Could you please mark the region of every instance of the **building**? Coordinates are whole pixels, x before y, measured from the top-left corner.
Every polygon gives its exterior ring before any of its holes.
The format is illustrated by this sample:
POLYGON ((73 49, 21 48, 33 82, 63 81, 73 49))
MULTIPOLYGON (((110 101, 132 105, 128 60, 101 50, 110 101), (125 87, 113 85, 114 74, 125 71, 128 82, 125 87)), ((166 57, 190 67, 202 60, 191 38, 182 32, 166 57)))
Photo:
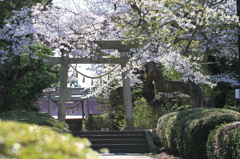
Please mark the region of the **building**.
MULTIPOLYGON (((66 122, 69 126, 69 129, 73 131, 80 131, 82 128, 82 120, 90 115, 95 115, 102 114, 104 113, 96 109, 99 107, 99 104, 95 102, 95 97, 91 96, 92 90, 88 89, 80 88, 68 88, 67 94, 66 115, 66 122)), ((58 105, 59 93, 60 92, 56 91, 54 92, 46 93, 37 101, 41 104, 38 105, 43 109, 38 112, 42 113, 46 113, 51 114, 56 120, 58 117, 58 105)))

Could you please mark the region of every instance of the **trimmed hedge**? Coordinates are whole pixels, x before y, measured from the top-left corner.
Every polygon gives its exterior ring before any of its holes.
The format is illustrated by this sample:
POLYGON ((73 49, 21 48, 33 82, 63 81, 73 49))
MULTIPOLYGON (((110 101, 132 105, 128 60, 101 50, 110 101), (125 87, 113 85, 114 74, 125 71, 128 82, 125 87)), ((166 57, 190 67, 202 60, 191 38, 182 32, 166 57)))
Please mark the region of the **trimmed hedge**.
POLYGON ((240 157, 240 122, 234 122, 236 123, 225 124, 220 127, 218 127, 214 130, 212 130, 208 138, 207 145, 207 155, 209 159, 216 159, 214 158, 223 159, 236 159, 240 157))
POLYGON ((157 131, 158 135, 164 146, 172 152, 178 152, 183 158, 188 159, 198 159, 207 158, 206 149, 206 144, 210 131, 214 129, 216 125, 220 125, 224 123, 229 123, 235 121, 240 121, 240 113, 231 110, 223 109, 192 109, 188 110, 185 110, 161 117, 158 122, 157 131))
POLYGON ((0 114, 0 119, 3 121, 15 121, 27 123, 32 124, 36 124, 40 126, 45 126, 50 127, 47 129, 50 129, 60 133, 67 133, 68 131, 68 125, 65 123, 55 119, 47 114, 39 113, 35 112, 19 111, 7 111, 9 112, 4 112, 0 114))
POLYGON ((176 118, 177 112, 174 112, 167 114, 159 118, 157 126, 157 133, 159 137, 160 141, 164 148, 166 150, 172 153, 178 153, 177 146, 175 140, 176 136, 176 132, 172 130, 173 128, 173 122, 176 118))
POLYGON ((98 159, 98 153, 94 151, 90 147, 90 142, 86 139, 75 138, 69 134, 60 134, 56 132, 44 129, 37 125, 33 125, 25 123, 16 122, 8 121, 0 121, 0 158, 9 159, 15 158, 28 159, 34 158, 35 159, 44 159, 48 158, 55 159, 98 159))

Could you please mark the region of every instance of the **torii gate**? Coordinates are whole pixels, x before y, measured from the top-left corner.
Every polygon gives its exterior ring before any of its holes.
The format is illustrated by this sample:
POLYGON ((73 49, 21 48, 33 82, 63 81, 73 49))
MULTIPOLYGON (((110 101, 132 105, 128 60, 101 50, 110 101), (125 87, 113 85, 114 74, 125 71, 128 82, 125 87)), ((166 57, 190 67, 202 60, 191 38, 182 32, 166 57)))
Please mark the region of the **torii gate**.
MULTIPOLYGON (((122 44, 123 40, 100 40, 98 41, 92 41, 95 43, 101 48, 99 49, 117 49, 120 53, 120 58, 101 58, 99 54, 91 57, 89 58, 69 58, 69 53, 67 52, 63 52, 61 57, 54 57, 44 58, 49 62, 45 62, 48 63, 61 64, 60 81, 59 98, 58 119, 58 120, 63 121, 65 121, 66 113, 66 100, 67 88, 68 68, 68 64, 97 64, 101 63, 110 64, 121 64, 121 68, 127 67, 126 66, 126 64, 129 58, 128 59, 127 52, 132 48, 136 48, 139 46, 136 44, 130 44, 124 45, 122 44)), ((134 126, 134 121, 132 107, 132 102, 131 91, 130 80, 128 76, 127 78, 128 71, 126 71, 122 73, 123 83, 123 95, 125 111, 126 121, 126 125, 125 130, 134 130, 138 129, 134 126)))

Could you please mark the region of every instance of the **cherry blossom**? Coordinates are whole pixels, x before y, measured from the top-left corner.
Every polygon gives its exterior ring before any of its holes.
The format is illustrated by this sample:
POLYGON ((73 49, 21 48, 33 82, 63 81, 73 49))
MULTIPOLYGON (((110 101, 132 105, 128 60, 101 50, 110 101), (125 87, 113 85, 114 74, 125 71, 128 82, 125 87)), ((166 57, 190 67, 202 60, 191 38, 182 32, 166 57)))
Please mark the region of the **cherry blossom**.
MULTIPOLYGON (((208 50, 217 50, 212 55, 221 57, 226 56, 230 58, 237 58, 237 28, 238 18, 236 15, 236 1, 230 1, 222 2, 210 1, 203 2, 190 0, 188 1, 171 1, 163 0, 159 1, 155 0, 144 1, 138 0, 96 0, 92 1, 85 1, 79 4, 75 3, 75 8, 70 5, 52 6, 47 6, 44 11, 41 4, 14 12, 13 16, 8 20, 6 25, 0 31, 0 39, 11 42, 11 44, 4 49, 0 49, 1 56, 0 61, 2 64, 6 63, 8 53, 11 52, 17 56, 22 56, 27 52, 33 60, 39 58, 33 53, 31 48, 39 44, 43 44, 51 48, 69 52, 72 57, 88 57, 92 56, 92 52, 99 47, 92 41, 97 40, 115 39, 126 40, 126 43, 135 41, 140 44, 140 48, 131 50, 131 58, 129 63, 125 69, 131 69, 130 73, 134 73, 132 69, 144 69, 144 65, 148 62, 153 61, 162 65, 169 71, 174 70, 182 74, 181 81, 185 82, 192 81, 197 84, 203 83, 214 87, 216 83, 220 81, 219 78, 211 76, 202 71, 202 64, 204 56, 208 53, 208 50)), ((237 76, 226 72, 221 81, 232 83, 237 83, 234 79, 237 76)), ((112 79, 108 82, 121 80, 121 71, 116 71, 111 74, 112 79)), ((99 69, 100 65, 94 68, 98 75, 107 71, 111 66, 99 69)), ((134 75, 128 75, 134 83, 143 83, 134 75)), ((115 50, 111 55, 120 56, 115 50)), ((120 86, 120 84, 116 84, 112 87, 120 86)))

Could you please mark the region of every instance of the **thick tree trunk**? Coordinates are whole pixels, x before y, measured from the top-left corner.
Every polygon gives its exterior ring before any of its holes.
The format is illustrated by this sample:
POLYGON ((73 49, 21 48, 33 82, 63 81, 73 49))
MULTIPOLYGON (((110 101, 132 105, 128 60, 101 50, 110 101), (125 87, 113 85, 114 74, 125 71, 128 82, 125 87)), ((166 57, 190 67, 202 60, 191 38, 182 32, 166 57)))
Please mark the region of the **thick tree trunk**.
POLYGON ((156 88, 158 90, 156 91, 169 93, 174 92, 181 92, 181 93, 189 95, 191 99, 192 103, 192 108, 203 108, 208 107, 208 104, 205 99, 203 93, 201 89, 198 85, 191 81, 188 81, 187 83, 179 81, 169 81, 164 79, 162 70, 161 65, 157 66, 156 65, 155 63, 151 62, 150 62, 146 64, 147 74, 147 78, 146 83, 144 87, 144 94, 148 101, 149 101, 151 95, 153 94, 149 94, 153 91, 149 91, 152 89, 146 88, 152 85, 153 79, 156 84, 156 88))
POLYGON ((151 73, 154 69, 154 67, 153 63, 150 63, 146 64, 146 69, 147 77, 146 81, 144 81, 143 91, 143 95, 146 99, 148 103, 151 103, 153 100, 155 95, 153 81, 153 75, 152 77, 151 73))

